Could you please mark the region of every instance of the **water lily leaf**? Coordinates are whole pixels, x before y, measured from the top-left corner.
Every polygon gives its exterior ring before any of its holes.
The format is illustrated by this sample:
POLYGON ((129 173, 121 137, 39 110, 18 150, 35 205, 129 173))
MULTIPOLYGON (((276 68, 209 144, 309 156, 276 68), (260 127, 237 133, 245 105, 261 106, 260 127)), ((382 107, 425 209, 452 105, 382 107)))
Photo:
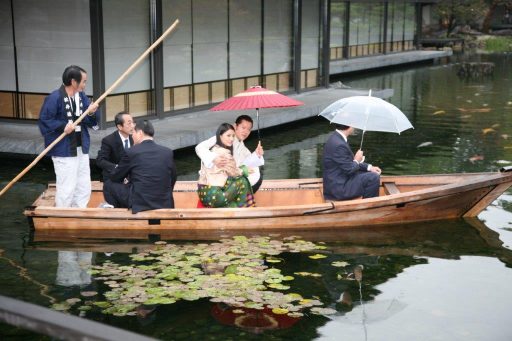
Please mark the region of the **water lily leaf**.
POLYGON ((285 296, 287 297, 289 301, 299 301, 303 299, 303 298, 300 294, 294 293, 289 293, 285 296))
POLYGON ((313 259, 317 260, 315 259, 320 259, 325 258, 328 256, 321 254, 317 254, 309 256, 309 258, 313 259))
POLYGON ((144 304, 148 305, 159 304, 172 304, 176 302, 176 300, 172 298, 164 297, 156 297, 145 301, 144 304))
POLYGON ((81 292, 80 294, 85 297, 89 297, 96 296, 98 293, 95 291, 83 291, 85 292, 81 292))
POLYGON ((238 269, 239 268, 235 265, 230 265, 226 267, 224 271, 224 274, 236 274, 238 269))
POLYGON ((329 315, 336 314, 337 312, 335 309, 329 308, 314 307, 310 309, 311 313, 319 315, 329 315))
POLYGON ((235 314, 244 314, 245 312, 244 310, 240 309, 235 309, 231 311, 235 314))
POLYGON ((295 318, 299 318, 303 316, 304 316, 304 314, 299 312, 289 312, 287 315, 290 317, 295 318))
POLYGON ((280 259, 271 257, 267 257, 266 260, 266 262, 271 263, 280 263, 281 261, 280 259))
POLYGON ((79 298, 70 298, 65 301, 70 305, 73 305, 79 302, 81 302, 81 299, 79 298))
POLYGON ((332 262, 331 265, 335 267, 345 267, 351 264, 347 263, 349 262, 341 261, 334 261, 336 262, 332 262))
POLYGON ((84 305, 77 308, 80 311, 88 311, 92 309, 92 307, 88 305, 84 305))
POLYGON ((283 315, 288 313, 289 311, 287 309, 281 308, 273 308, 272 311, 274 314, 279 315, 283 315))
POLYGON ((290 288, 290 286, 283 285, 279 283, 271 283, 273 284, 269 284, 268 287, 279 290, 286 290, 290 288))
POLYGON ((294 280, 294 277, 292 276, 283 276, 282 280, 285 281, 289 281, 294 280))
POLYGON ((68 311, 66 310, 70 309, 70 305, 66 303, 57 303, 52 305, 52 309, 59 311, 68 311))
POLYGON ((100 308, 106 308, 111 307, 111 303, 110 303, 106 301, 99 301, 92 303, 100 308))

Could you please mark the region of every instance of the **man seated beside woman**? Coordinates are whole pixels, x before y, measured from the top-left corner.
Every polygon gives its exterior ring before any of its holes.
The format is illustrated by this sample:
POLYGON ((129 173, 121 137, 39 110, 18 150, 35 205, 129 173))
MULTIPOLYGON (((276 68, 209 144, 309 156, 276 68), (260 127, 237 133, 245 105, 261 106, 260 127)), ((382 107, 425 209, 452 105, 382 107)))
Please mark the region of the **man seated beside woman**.
POLYGON ((220 156, 226 157, 227 161, 224 166, 220 166, 215 165, 210 168, 206 167, 202 161, 201 165, 201 169, 199 173, 198 190, 197 190, 200 200, 205 207, 251 207, 255 206, 252 188, 248 179, 249 169, 244 165, 237 167, 233 154, 233 144, 235 137, 235 129, 230 123, 223 123, 218 128, 216 134, 216 143, 211 149, 212 152, 220 156))

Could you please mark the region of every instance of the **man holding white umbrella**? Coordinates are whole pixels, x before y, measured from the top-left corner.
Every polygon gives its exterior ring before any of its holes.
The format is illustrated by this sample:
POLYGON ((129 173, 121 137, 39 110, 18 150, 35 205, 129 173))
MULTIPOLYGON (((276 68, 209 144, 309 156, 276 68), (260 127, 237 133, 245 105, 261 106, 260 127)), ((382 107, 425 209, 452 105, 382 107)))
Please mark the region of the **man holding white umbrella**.
POLYGON ((361 140, 360 147, 354 156, 348 144, 348 138, 353 132, 355 128, 363 130, 363 135, 367 131, 394 132, 399 134, 403 131, 413 127, 405 115, 394 105, 376 97, 371 97, 371 89, 368 96, 353 96, 341 99, 333 103, 323 110, 319 115, 324 117, 337 126, 336 130, 329 138, 325 145, 323 163, 324 173, 323 178, 324 196, 325 200, 346 200, 359 197, 368 198, 378 196, 379 191, 381 168, 364 163, 364 156, 362 150, 363 137, 361 140))
POLYGON ((359 197, 369 198, 378 196, 379 192, 381 168, 365 163, 364 162, 363 150, 358 150, 354 156, 348 143, 348 137, 353 134, 355 128, 335 123, 336 131, 331 134, 324 147, 323 160, 323 191, 325 200, 347 200, 359 197))

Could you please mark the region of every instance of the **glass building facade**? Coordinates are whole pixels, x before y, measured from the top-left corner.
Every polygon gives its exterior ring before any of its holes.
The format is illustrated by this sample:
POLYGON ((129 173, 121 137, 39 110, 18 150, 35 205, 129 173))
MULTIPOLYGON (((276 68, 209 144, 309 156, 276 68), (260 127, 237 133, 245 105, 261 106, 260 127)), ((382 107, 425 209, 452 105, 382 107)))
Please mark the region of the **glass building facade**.
POLYGON ((87 95, 98 99, 130 66, 176 19, 180 20, 177 29, 136 68, 103 102, 102 128, 111 125, 116 113, 125 110, 138 117, 162 117, 207 108, 254 85, 259 85, 278 92, 292 93, 328 85, 330 61, 412 50, 416 48, 418 1, 267 0, 14 0, 0 0, 0 119, 36 120, 45 95, 60 86, 62 72, 67 65, 76 64, 88 71, 87 95))

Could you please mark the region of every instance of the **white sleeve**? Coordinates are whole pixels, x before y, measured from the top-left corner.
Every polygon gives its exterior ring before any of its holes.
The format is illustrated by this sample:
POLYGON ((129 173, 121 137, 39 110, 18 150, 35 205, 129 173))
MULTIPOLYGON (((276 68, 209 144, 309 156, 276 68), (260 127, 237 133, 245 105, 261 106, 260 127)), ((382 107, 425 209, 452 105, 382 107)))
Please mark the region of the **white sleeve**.
POLYGON ((213 161, 217 155, 210 150, 216 143, 216 137, 214 136, 196 145, 195 150, 196 153, 203 163, 207 168, 212 168, 213 166, 213 161))
POLYGON ((250 181, 251 186, 253 186, 259 181, 260 177, 260 172, 259 167, 250 168, 253 170, 253 173, 250 173, 248 177, 249 183, 250 181))

